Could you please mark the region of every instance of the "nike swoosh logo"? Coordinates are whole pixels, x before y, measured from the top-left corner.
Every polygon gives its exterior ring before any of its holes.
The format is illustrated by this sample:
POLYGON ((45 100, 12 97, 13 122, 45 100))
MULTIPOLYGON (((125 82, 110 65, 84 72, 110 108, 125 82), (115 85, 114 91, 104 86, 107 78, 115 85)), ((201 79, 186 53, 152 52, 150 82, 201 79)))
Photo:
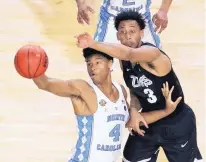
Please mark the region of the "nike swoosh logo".
POLYGON ((186 143, 181 145, 182 149, 183 148, 187 145, 188 141, 186 143))

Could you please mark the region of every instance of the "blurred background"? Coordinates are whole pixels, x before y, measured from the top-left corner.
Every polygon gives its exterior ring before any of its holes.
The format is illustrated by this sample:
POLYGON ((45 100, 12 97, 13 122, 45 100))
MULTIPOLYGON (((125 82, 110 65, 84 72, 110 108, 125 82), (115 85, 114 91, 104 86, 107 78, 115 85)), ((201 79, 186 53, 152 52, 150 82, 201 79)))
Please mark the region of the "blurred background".
MULTIPOLYGON (((45 49, 49 57, 49 67, 47 71, 47 75, 57 78, 68 79, 80 78, 89 79, 86 71, 86 67, 82 55, 81 50, 76 47, 73 36, 86 31, 94 35, 98 18, 100 4, 101 0, 96 0, 92 4, 96 14, 92 15, 92 22, 90 26, 78 24, 76 19, 77 11, 75 0, 7 0, 1 2, 0 9, 0 40, 1 44, 0 49, 0 131, 0 162, 66 162, 72 151, 76 138, 76 121, 71 104, 70 100, 66 98, 61 98, 45 92, 38 90, 31 80, 20 77, 16 72, 14 68, 14 57, 18 49, 22 46, 28 43, 38 44, 45 49)), ((186 101, 193 109, 196 115, 198 131, 198 142, 200 150, 203 156, 206 157, 205 144, 205 130, 206 126, 205 119, 206 114, 205 105, 205 22, 205 15, 204 0, 175 0, 173 3, 169 13, 169 24, 166 30, 160 36, 164 51, 171 57, 174 67, 183 87, 186 101)), ((117 68, 113 74, 113 78, 124 84, 121 71, 117 68)), ((154 0, 151 9, 153 13, 159 8, 162 0, 154 0)), ((168 162, 162 152, 157 160, 160 162, 168 162)), ((125 140, 127 136, 127 130, 125 130, 125 140)))

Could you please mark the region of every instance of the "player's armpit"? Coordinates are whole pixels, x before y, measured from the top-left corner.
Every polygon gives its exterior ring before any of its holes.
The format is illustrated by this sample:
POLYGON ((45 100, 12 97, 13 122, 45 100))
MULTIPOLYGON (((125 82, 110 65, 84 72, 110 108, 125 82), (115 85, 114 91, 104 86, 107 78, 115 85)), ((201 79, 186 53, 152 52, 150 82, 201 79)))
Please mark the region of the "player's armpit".
POLYGON ((83 80, 66 80, 66 81, 58 79, 50 78, 45 75, 43 75, 41 76, 33 79, 34 83, 38 86, 38 88, 52 93, 59 96, 64 97, 81 96, 81 92, 83 91, 84 87, 84 86, 89 85, 83 80))

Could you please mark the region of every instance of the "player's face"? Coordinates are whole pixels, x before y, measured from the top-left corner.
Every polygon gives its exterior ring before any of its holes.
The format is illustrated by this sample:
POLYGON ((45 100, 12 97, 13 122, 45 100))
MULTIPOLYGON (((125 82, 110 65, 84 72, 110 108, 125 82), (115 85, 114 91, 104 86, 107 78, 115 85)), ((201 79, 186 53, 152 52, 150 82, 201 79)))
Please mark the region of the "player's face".
POLYGON ((135 48, 138 47, 139 44, 141 40, 141 36, 142 38, 144 31, 143 33, 143 29, 142 31, 139 26, 135 20, 125 20, 120 22, 117 34, 117 38, 121 43, 121 44, 125 45, 129 47, 135 48))
POLYGON ((106 58, 101 55, 95 54, 91 56, 86 59, 87 67, 87 68, 89 75, 95 84, 96 83, 100 83, 108 79, 109 76, 111 72, 110 70, 112 66, 112 61, 110 61, 106 58))

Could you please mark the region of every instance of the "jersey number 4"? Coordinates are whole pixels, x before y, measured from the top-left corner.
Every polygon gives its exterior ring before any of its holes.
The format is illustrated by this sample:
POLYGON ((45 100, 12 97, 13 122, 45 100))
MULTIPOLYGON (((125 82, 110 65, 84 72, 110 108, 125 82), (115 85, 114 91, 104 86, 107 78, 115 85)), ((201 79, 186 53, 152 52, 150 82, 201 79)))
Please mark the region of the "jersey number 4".
POLYGON ((110 137, 112 137, 114 142, 116 142, 120 140, 120 124, 118 124, 110 131, 109 136, 110 137))
POLYGON ((147 102, 154 104, 152 103, 156 103, 157 99, 157 98, 154 94, 154 93, 151 89, 147 88, 143 90, 145 91, 143 92, 147 95, 148 95, 147 101, 149 101, 147 102))

